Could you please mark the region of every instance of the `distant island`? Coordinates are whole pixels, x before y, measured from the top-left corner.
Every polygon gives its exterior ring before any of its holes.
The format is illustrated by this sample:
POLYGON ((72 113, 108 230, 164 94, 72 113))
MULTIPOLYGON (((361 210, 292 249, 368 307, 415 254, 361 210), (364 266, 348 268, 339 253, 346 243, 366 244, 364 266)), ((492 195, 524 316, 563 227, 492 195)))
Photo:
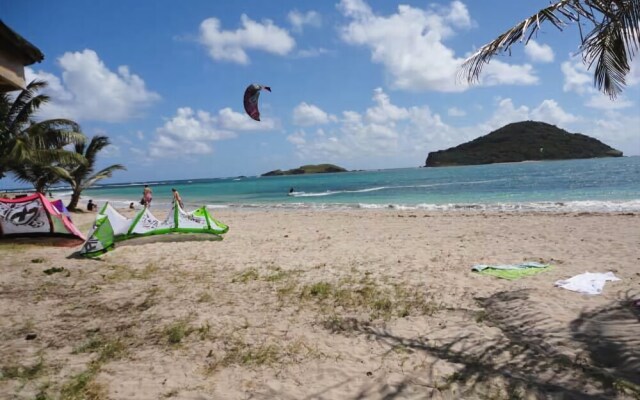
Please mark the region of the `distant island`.
POLYGON ((298 168, 283 171, 279 169, 262 174, 261 176, 270 176, 293 175, 308 174, 323 173, 346 172, 348 171, 341 167, 331 164, 318 164, 316 165, 304 165, 298 168))
POLYGON ((509 124, 486 135, 452 148, 429 153, 424 166, 429 167, 471 165, 538 160, 551 160, 580 159, 606 157, 620 157, 624 154, 618 150, 614 149, 594 138, 578 133, 571 133, 548 123, 533 121, 524 121, 509 124))

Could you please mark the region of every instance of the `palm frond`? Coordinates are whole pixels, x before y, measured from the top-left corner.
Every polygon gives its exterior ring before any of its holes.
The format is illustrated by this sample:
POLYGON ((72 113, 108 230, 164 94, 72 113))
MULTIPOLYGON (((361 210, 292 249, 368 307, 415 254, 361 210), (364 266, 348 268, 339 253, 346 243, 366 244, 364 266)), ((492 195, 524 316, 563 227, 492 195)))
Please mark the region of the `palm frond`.
POLYGON ((98 181, 111 177, 114 171, 119 170, 126 170, 126 167, 120 164, 115 164, 100 170, 100 171, 85 179, 82 183, 82 189, 86 189, 90 187, 98 181))
POLYGON ((560 30, 567 24, 576 23, 580 29, 582 43, 580 47, 585 63, 590 67, 595 61, 594 85, 613 99, 623 90, 630 63, 640 47, 640 0, 561 0, 536 13, 502 34, 491 42, 483 46, 475 53, 463 62, 458 72, 458 79, 473 83, 478 81, 483 67, 497 54, 509 52, 512 45, 518 42, 526 43, 539 31, 542 24, 550 23, 560 30), (582 34, 582 22, 587 22, 595 27, 585 38, 582 34))
POLYGON ((46 87, 47 83, 45 81, 35 80, 27 85, 26 89, 22 90, 14 101, 5 118, 4 122, 8 129, 14 132, 20 130, 20 126, 27 124, 34 113, 41 105, 49 101, 49 96, 41 94, 37 94, 38 91, 46 87))
POLYGON ((508 52, 512 45, 520 41, 527 43, 536 32, 540 29, 541 25, 547 22, 552 24, 561 31, 567 21, 578 21, 581 15, 589 20, 593 18, 591 12, 583 8, 579 1, 575 0, 563 0, 557 2, 546 8, 539 11, 497 37, 495 40, 483 46, 475 53, 464 61, 458 73, 458 79, 465 78, 470 84, 478 81, 483 67, 497 54, 503 52, 508 52))
POLYGON ((88 161, 93 164, 96 160, 98 151, 99 152, 104 148, 111 144, 110 139, 106 136, 93 136, 84 154, 88 161))
POLYGON ((625 85, 625 78, 630 69, 627 59, 627 53, 624 40, 619 31, 613 27, 609 27, 610 31, 602 33, 598 32, 590 35, 584 45, 585 48, 584 57, 590 68, 595 62, 594 83, 598 89, 603 91, 613 99, 622 92, 625 85))

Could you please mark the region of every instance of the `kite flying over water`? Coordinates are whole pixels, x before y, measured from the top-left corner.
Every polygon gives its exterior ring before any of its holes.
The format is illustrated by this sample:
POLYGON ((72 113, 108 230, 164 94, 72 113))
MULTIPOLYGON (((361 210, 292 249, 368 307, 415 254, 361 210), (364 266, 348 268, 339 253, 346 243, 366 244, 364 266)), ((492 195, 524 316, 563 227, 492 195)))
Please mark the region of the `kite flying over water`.
POLYGON ((256 84, 250 84, 246 89, 244 95, 244 107, 247 114, 253 119, 260 122, 260 113, 258 107, 258 101, 261 89, 271 92, 271 88, 267 86, 264 86, 256 84))

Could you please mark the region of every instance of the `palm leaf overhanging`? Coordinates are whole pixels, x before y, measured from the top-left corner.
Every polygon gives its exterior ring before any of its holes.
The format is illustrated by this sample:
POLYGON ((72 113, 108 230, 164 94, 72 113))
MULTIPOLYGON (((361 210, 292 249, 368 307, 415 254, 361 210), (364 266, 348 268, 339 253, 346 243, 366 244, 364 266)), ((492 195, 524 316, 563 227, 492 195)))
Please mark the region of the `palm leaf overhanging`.
POLYGON ((464 61, 459 72, 459 77, 464 78, 470 83, 478 82, 483 67, 497 54, 510 52, 511 46, 518 42, 527 43, 541 28, 543 23, 550 23, 560 30, 570 24, 576 24, 580 30, 581 42, 580 50, 584 62, 590 69, 595 63, 594 84, 598 89, 614 99, 621 93, 626 84, 625 77, 629 73, 631 61, 640 47, 640 0, 561 0, 539 11, 502 34, 491 42, 483 46, 475 53, 464 61), (582 26, 591 26, 591 30, 585 34, 582 26))
POLYGON ((46 82, 34 80, 14 98, 4 94, 0 96, 0 179, 7 172, 13 172, 19 180, 33 184, 37 191, 41 191, 51 184, 65 177, 65 173, 61 166, 65 164, 74 163, 83 164, 87 162, 82 155, 65 149, 68 146, 83 143, 86 139, 79 126, 76 122, 65 119, 55 119, 36 122, 33 117, 40 106, 49 101, 49 97, 38 92, 46 87, 46 82))

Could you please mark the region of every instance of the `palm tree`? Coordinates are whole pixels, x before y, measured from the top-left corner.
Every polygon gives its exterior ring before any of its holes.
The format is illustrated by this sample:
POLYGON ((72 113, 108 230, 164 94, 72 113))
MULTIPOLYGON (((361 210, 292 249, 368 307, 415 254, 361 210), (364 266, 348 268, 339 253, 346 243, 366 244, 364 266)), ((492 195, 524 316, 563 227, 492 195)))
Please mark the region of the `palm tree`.
POLYGON ((594 85, 612 99, 621 93, 626 83, 625 78, 629 72, 631 61, 640 47, 640 0, 561 0, 539 11, 499 36, 493 41, 483 46, 474 54, 465 60, 459 72, 460 76, 472 83, 478 80, 482 69, 496 54, 509 52, 514 43, 522 40, 526 44, 545 22, 549 22, 561 31, 566 24, 576 23, 580 31, 581 44, 579 49, 585 64, 590 68, 595 64, 594 77, 594 85), (588 26, 591 30, 585 34, 583 26, 588 26))
POLYGON ((73 192, 69 203, 67 207, 70 210, 76 210, 82 191, 90 187, 98 181, 112 176, 113 171, 118 170, 127 170, 122 164, 115 164, 105 168, 93 174, 97 155, 98 152, 111 144, 109 138, 105 136, 94 136, 86 147, 85 143, 79 143, 75 145, 75 152, 86 159, 86 164, 82 164, 78 163, 67 166, 68 173, 68 177, 62 178, 71 185, 73 192))
POLYGON ((46 86, 46 82, 34 80, 12 101, 11 97, 6 94, 0 94, 0 180, 8 172, 14 172, 20 180, 33 183, 38 191, 44 190, 51 182, 47 183, 42 181, 47 175, 54 179, 56 174, 64 174, 61 164, 74 162, 81 163, 86 162, 82 156, 65 149, 66 145, 84 142, 85 138, 76 122, 65 119, 54 119, 35 122, 33 116, 36 110, 43 104, 49 101, 49 96, 36 93, 46 86))

